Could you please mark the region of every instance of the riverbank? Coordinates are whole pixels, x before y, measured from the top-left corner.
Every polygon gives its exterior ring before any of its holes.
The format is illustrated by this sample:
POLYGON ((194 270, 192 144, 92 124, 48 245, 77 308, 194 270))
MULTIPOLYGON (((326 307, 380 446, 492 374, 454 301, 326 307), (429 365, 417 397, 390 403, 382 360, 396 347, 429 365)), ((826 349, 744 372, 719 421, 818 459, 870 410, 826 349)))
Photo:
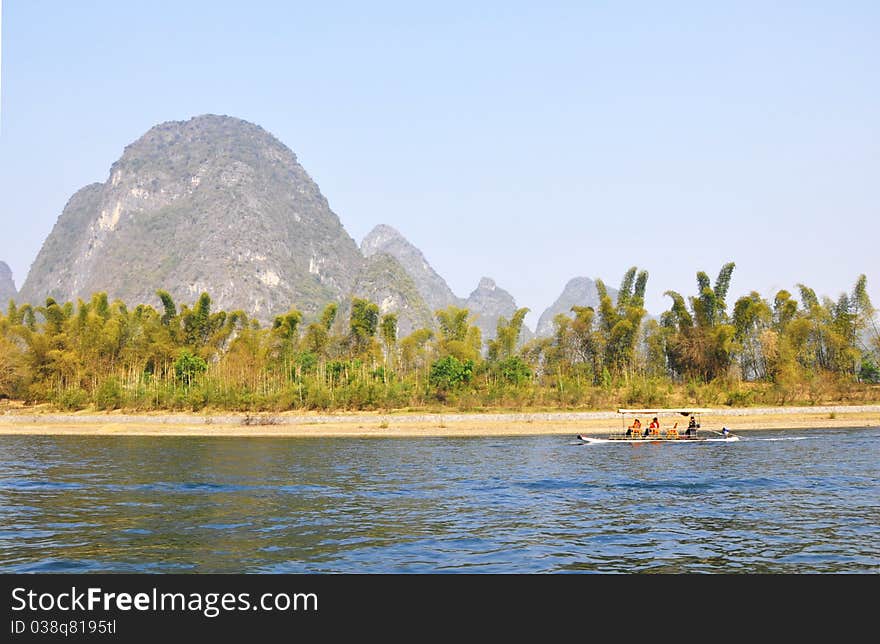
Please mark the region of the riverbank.
MULTIPOLYGON (((587 412, 513 413, 395 413, 367 412, 344 414, 291 413, 269 414, 126 414, 117 412, 60 414, 38 413, 24 409, 8 409, 0 413, 0 435, 169 436, 290 437, 441 437, 590 434, 597 435, 622 428, 621 416, 613 411, 587 412)), ((803 429, 857 427, 880 427, 880 405, 852 406, 781 407, 722 409, 702 417, 702 429, 719 430, 725 426, 736 432, 763 429, 803 429)), ((664 427, 668 427, 676 419, 666 414, 664 427)), ((682 417, 678 427, 685 425, 686 418, 682 417)))

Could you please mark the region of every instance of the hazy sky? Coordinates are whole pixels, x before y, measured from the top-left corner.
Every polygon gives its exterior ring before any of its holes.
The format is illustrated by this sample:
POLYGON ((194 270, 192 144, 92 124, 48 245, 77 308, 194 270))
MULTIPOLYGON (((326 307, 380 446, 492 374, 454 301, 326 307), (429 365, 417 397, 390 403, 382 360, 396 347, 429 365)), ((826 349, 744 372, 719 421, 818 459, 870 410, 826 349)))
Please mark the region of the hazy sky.
POLYGON ((258 123, 294 150, 357 242, 377 223, 391 224, 418 246, 458 295, 466 296, 486 274, 532 310, 531 326, 573 276, 601 277, 615 287, 629 265, 649 270, 647 306, 654 314, 668 308, 667 288, 693 293, 697 269, 715 275, 724 261, 737 261, 731 295, 757 290, 765 294, 803 282, 835 298, 865 272, 875 305, 880 305, 880 7, 877 2, 440 2, 296 2, 4 0, 2 19, 2 133, 0 137, 0 258, 11 264, 18 286, 69 197, 84 184, 103 180, 124 148, 156 123, 207 113, 227 114, 258 123))

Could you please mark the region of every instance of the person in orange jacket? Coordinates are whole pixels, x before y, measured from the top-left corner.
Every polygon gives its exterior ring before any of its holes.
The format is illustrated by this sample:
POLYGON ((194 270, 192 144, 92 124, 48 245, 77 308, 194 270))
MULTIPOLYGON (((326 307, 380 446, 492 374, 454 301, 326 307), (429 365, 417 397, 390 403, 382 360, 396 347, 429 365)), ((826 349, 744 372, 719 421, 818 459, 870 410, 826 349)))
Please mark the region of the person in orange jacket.
POLYGON ((626 436, 638 435, 639 431, 641 428, 641 424, 640 419, 636 418, 633 423, 628 429, 626 433, 626 436))

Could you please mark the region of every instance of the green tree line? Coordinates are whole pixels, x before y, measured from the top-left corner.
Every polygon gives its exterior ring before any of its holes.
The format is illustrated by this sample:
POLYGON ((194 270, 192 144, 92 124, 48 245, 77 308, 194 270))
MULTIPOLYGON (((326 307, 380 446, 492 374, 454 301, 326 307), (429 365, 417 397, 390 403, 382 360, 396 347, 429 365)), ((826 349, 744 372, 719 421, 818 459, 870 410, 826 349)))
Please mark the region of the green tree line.
POLYGON ((504 408, 608 407, 618 404, 770 404, 863 401, 878 399, 880 335, 863 274, 850 291, 832 300, 799 283, 795 295, 782 289, 769 301, 754 291, 728 305, 728 294, 735 266, 728 262, 713 281, 705 272, 697 272, 695 295, 666 291, 671 307, 657 319, 649 318, 643 304, 649 274, 633 266, 623 277, 616 299, 599 279, 597 308, 574 306, 570 315, 556 316, 552 337, 520 342, 526 307, 498 321, 495 339, 484 342, 469 310, 452 306, 435 312, 436 327, 419 329, 399 338, 397 317, 365 299, 352 299, 348 320, 337 319, 338 305, 330 304, 310 323, 294 307, 265 326, 242 311, 214 311, 207 292, 191 305, 178 305, 167 291, 157 291, 158 308, 143 304, 132 308, 99 292, 87 301, 59 303, 52 299, 37 307, 12 303, 0 318, 0 398, 74 408, 283 410, 287 409, 504 408))

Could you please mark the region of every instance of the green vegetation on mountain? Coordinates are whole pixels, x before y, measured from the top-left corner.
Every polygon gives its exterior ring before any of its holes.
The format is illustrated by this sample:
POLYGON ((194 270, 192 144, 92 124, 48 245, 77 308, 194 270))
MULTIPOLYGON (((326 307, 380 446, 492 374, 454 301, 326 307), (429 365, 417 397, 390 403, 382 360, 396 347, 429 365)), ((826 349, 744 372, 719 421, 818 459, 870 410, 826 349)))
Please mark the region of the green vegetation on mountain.
MULTIPOLYGON (((352 293, 354 297, 366 299, 378 303, 381 313, 386 314, 393 312, 397 317, 400 335, 408 335, 417 328, 429 327, 433 326, 433 317, 429 308, 420 294, 410 276, 395 258, 385 253, 376 253, 367 258, 361 272, 355 281, 352 293)), ((348 311, 348 300, 343 303, 343 313, 348 311)))
POLYGON ((400 234, 396 229, 384 224, 379 224, 362 240, 361 251, 367 259, 382 254, 393 257, 409 276, 421 297, 431 311, 443 309, 451 305, 460 305, 461 301, 453 293, 445 281, 431 266, 421 251, 400 234))

